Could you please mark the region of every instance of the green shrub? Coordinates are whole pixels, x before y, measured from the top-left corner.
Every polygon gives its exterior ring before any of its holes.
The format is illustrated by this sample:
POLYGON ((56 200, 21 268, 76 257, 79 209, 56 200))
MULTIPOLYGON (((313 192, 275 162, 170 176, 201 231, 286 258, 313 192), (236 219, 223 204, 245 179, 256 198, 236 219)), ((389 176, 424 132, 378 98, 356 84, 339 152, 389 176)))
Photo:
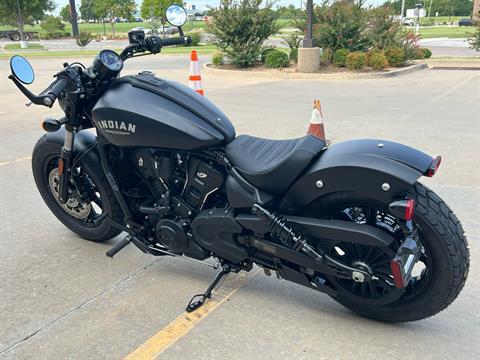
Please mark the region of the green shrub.
POLYGON ((351 52, 347 49, 339 49, 335 51, 333 59, 333 63, 338 66, 340 67, 344 67, 346 64, 346 59, 348 55, 351 52))
POLYGON ((424 58, 427 59, 431 57, 432 56, 432 52, 427 48, 422 48, 422 49, 424 53, 424 58))
POLYGON ((405 61, 405 53, 403 49, 399 47, 390 47, 385 50, 385 55, 389 64, 390 65, 394 67, 398 67, 402 65, 405 61))
POLYGON ((322 48, 329 48, 335 51, 338 49, 347 49, 351 51, 366 50, 369 44, 368 40, 365 36, 368 24, 365 10, 352 1, 339 1, 331 2, 325 1, 320 5, 314 7, 314 39, 317 45, 322 48))
POLYGON ((366 62, 366 56, 364 52, 357 51, 355 52, 349 53, 346 58, 346 62, 345 63, 348 68, 352 70, 357 70, 362 69, 366 62))
POLYGON ((186 46, 198 46, 201 40, 202 31, 201 29, 197 29, 189 32, 187 34, 191 39, 191 43, 188 45, 186 46))
POLYGON ((70 36, 70 32, 61 30, 56 30, 58 31, 46 32, 40 32, 39 34, 39 38, 43 40, 48 39, 55 39, 59 38, 68 37, 70 36))
POLYGON ((290 50, 289 56, 290 60, 295 62, 296 64, 298 60, 298 48, 297 48, 290 50))
POLYGON ((265 63, 266 58, 269 53, 273 51, 278 51, 275 48, 271 47, 267 48, 264 48, 261 52, 261 56, 260 56, 262 64, 263 63, 265 63))
POLYGON ((278 14, 273 10, 274 2, 258 0, 220 0, 220 6, 209 10, 210 14, 213 19, 208 26, 208 30, 214 37, 214 41, 220 51, 226 55, 231 63, 241 67, 245 67, 252 66, 259 58, 264 41, 277 32, 277 22, 278 14))
POLYGON ((470 43, 469 48, 471 48, 477 51, 480 51, 480 20, 476 22, 476 28, 475 32, 470 34, 471 35, 468 39, 469 45, 470 43))
POLYGON ((61 18, 50 15, 46 15, 43 19, 40 26, 46 33, 50 33, 61 30, 62 31, 64 30, 65 26, 63 23, 61 18))
POLYGON ((370 51, 369 62, 369 66, 373 68, 371 69, 377 70, 381 70, 385 69, 388 65, 388 61, 384 53, 380 51, 372 51, 371 53, 370 51))
POLYGON ((89 32, 80 32, 77 38, 75 39, 78 46, 83 47, 85 47, 92 41, 93 37, 91 33, 89 32))
POLYGON ((285 52, 277 50, 268 53, 265 60, 265 66, 271 68, 281 68, 289 66, 289 60, 288 56, 285 52))
POLYGON ((287 45, 289 49, 293 50, 294 49, 298 49, 299 45, 300 45, 301 37, 297 32, 291 32, 291 33, 287 35, 282 37, 282 39, 285 45, 287 45))
POLYGON ((417 60, 426 58, 425 57, 425 53, 422 48, 417 48, 414 50, 413 59, 417 60))
POLYGON ((323 49, 322 50, 321 57, 321 61, 325 63, 331 63, 333 60, 333 51, 329 48, 325 48, 323 49))
POLYGON ((213 65, 218 66, 223 64, 224 62, 224 54, 219 51, 215 51, 212 55, 212 61, 213 65))

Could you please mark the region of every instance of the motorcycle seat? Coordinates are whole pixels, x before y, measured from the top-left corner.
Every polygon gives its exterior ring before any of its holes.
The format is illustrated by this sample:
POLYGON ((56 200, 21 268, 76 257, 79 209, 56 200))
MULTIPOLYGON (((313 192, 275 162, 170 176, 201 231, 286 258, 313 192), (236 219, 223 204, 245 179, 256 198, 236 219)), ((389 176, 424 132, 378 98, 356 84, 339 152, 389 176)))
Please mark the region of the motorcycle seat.
POLYGON ((243 177, 255 186, 269 193, 279 194, 284 192, 310 163, 315 156, 320 153, 325 146, 325 142, 311 135, 307 135, 301 138, 286 140, 274 140, 259 138, 247 135, 240 135, 227 145, 225 151, 228 159, 243 177))

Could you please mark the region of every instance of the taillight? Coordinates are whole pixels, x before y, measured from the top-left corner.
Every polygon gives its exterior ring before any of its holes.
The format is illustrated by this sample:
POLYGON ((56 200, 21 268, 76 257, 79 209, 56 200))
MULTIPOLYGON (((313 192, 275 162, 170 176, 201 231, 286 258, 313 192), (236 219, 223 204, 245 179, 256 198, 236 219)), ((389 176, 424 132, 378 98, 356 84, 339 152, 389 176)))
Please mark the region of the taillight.
POLYGON ((396 217, 404 220, 409 221, 413 219, 415 205, 415 201, 412 199, 404 199, 406 200, 401 200, 395 201, 389 204, 389 211, 392 215, 396 217))
POLYGON ((428 177, 433 177, 437 171, 440 165, 442 160, 441 156, 437 156, 432 162, 425 174, 428 177))
POLYGON ((404 217, 404 219, 408 221, 413 219, 415 205, 415 201, 412 199, 408 199, 406 202, 404 217))

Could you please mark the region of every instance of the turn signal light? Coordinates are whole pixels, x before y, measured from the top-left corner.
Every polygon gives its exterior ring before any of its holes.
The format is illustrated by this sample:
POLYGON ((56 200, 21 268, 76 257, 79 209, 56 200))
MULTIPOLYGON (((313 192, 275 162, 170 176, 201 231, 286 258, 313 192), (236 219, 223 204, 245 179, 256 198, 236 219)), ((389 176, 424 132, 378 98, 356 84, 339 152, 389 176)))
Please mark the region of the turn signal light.
POLYGON ((425 175, 428 177, 433 177, 437 171, 440 165, 442 160, 441 156, 437 156, 432 162, 430 166, 425 175))

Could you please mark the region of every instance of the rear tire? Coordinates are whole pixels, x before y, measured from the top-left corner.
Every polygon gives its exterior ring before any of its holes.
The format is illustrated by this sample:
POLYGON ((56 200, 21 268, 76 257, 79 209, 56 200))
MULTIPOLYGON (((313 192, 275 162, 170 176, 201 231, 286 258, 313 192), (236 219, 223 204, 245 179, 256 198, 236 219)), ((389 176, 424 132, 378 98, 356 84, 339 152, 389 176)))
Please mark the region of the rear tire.
MULTIPOLYGON (((60 157, 61 147, 58 143, 48 142, 45 134, 37 143, 33 151, 32 160, 32 166, 34 178, 38 189, 42 197, 46 204, 55 216, 70 230, 85 239, 97 242, 101 242, 115 237, 122 232, 116 228, 106 219, 99 221, 98 224, 88 223, 69 214, 65 210, 57 201, 51 189, 49 178, 51 175, 51 163, 60 157)), ((80 160, 79 166, 88 176, 91 180, 100 196, 102 204, 102 212, 106 212, 109 217, 116 221, 121 220, 121 210, 112 192, 109 187, 105 178, 91 169, 86 161, 80 160)))
MULTIPOLYGON (((449 306, 457 298, 465 283, 469 269, 469 253, 467 241, 460 222, 452 210, 432 191, 422 184, 418 183, 407 191, 407 196, 414 199, 416 203, 414 222, 421 232, 420 241, 430 254, 431 266, 429 277, 421 291, 405 297, 401 297, 393 302, 383 305, 370 305, 356 301, 340 292, 335 300, 360 315, 377 320, 388 322, 403 322, 419 320, 435 315, 449 306)), ((322 204, 324 208, 338 206, 339 201, 345 201, 345 197, 341 200, 333 198, 322 204)))

